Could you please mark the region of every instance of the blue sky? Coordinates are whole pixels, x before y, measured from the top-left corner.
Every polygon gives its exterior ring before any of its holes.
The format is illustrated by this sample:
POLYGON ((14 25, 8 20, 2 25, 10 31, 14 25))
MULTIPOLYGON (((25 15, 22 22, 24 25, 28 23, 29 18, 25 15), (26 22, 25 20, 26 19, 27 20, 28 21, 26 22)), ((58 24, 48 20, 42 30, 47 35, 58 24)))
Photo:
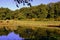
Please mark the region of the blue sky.
MULTIPOLYGON (((19 6, 19 8, 17 8, 15 3, 14 0, 0 0, 0 7, 8 8, 12 10, 14 10, 19 9, 23 7, 27 7, 27 5, 23 6, 21 3, 19 6)), ((32 6, 38 5, 42 3, 45 4, 47 4, 51 2, 56 2, 60 1, 60 0, 33 0, 33 2, 31 2, 32 6)))

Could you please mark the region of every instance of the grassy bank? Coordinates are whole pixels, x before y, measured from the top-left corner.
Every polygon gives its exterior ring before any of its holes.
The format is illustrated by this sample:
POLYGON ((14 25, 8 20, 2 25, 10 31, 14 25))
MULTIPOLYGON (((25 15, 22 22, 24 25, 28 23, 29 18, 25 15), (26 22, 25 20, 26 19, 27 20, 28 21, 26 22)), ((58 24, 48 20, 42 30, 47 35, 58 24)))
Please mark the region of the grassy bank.
POLYGON ((51 40, 60 40, 60 21, 26 21, 12 20, 0 20, 0 35, 4 35, 8 34, 8 33, 13 31, 14 32, 17 34, 18 34, 22 37, 25 38, 29 38, 33 40, 33 39, 40 40, 38 39, 42 40, 46 39, 51 40))

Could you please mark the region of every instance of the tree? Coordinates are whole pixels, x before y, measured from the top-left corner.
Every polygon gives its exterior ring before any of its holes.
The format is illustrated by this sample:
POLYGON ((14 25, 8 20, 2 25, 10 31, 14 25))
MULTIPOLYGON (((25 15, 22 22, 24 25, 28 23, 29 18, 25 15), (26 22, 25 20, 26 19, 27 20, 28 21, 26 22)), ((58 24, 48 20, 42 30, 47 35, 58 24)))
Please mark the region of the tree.
POLYGON ((38 12, 38 18, 46 18, 48 13, 47 7, 48 8, 46 5, 42 4, 38 6, 38 10, 39 14, 38 12))
MULTIPOLYGON (((48 6, 48 14, 51 16, 48 18, 54 18, 54 5, 56 4, 52 3, 49 3, 48 6)), ((47 14, 47 16, 48 16, 48 15, 47 14)))
POLYGON ((60 16, 60 2, 56 3, 55 4, 54 8, 55 8, 54 10, 55 14, 54 12, 55 16, 56 17, 60 16))

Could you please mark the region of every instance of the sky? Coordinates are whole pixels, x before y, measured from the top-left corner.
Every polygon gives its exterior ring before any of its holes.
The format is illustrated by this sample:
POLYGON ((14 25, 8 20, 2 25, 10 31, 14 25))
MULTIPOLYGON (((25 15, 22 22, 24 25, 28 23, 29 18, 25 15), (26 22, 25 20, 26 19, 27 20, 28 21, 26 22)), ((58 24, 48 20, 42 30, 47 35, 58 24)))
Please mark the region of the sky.
MULTIPOLYGON (((0 9, 1 7, 5 8, 9 8, 10 10, 14 10, 19 9, 23 7, 27 7, 27 5, 23 6, 23 4, 21 4, 20 3, 19 8, 17 8, 15 3, 14 0, 0 0, 0 9)), ((59 2, 60 0, 33 0, 33 2, 31 2, 32 6, 36 6, 42 4, 47 4, 53 2, 59 2)))

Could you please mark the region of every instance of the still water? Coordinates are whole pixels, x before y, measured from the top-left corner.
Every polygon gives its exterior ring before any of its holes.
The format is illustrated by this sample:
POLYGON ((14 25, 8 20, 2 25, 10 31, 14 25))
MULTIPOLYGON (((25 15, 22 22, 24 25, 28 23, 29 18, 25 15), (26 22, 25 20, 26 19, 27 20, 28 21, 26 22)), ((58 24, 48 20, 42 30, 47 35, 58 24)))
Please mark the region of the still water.
POLYGON ((0 40, 24 40, 24 38, 19 37, 19 34, 14 34, 16 33, 12 32, 7 35, 8 36, 4 35, 0 36, 0 40))

